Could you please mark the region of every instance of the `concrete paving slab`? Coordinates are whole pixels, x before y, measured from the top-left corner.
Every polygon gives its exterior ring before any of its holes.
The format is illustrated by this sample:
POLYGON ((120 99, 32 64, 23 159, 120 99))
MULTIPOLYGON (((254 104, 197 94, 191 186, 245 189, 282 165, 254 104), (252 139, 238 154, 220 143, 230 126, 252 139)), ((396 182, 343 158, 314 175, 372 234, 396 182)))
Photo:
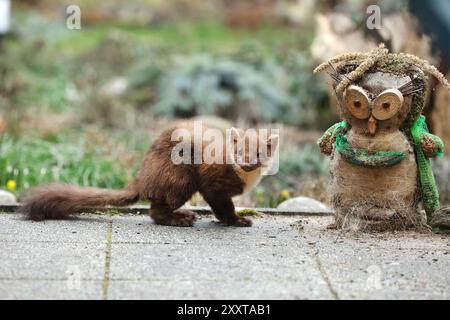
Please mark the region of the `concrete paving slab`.
POLYGON ((446 270, 450 270, 450 236, 416 231, 373 233, 366 233, 347 231, 327 230, 322 227, 328 224, 328 218, 304 218, 304 222, 307 227, 303 234, 305 241, 312 244, 316 257, 324 276, 328 280, 331 290, 335 292, 336 298, 345 299, 447 299, 450 295, 450 275, 446 270))
POLYGON ((332 298, 331 294, 317 267, 316 263, 311 257, 310 246, 300 246, 300 236, 295 228, 289 226, 299 219, 293 217, 280 219, 273 217, 255 218, 253 228, 243 228, 225 227, 217 223, 213 216, 201 217, 193 228, 177 228, 154 225, 148 217, 113 217, 113 225, 110 282, 110 297, 122 299, 126 297, 122 292, 131 292, 134 298, 164 298, 168 299, 183 298, 189 299, 202 298, 214 299, 224 295, 228 298, 244 299, 259 298, 306 298, 313 297, 332 298))
POLYGON ((104 217, 92 215, 69 221, 48 221, 41 223, 20 220, 17 215, 0 215, 0 298, 9 299, 21 298, 50 299, 54 297, 90 299, 106 298, 113 299, 172 299, 176 298, 197 299, 250 299, 254 298, 269 299, 340 299, 367 298, 450 299, 450 236, 416 232, 366 233, 335 231, 327 229, 332 217, 266 216, 255 219, 253 228, 234 228, 219 225, 212 216, 203 216, 193 228, 180 228, 155 225, 148 216, 124 216, 104 217), (82 290, 76 289, 76 283, 81 284, 82 290))
POLYGON ((241 245, 219 246, 177 245, 135 245, 113 244, 111 256, 111 270, 110 275, 111 279, 129 279, 133 280, 148 279, 162 280, 167 279, 188 280, 199 279, 208 280, 231 279, 256 280, 262 277, 276 281, 287 279, 294 280, 303 277, 310 281, 319 275, 314 262, 308 254, 290 247, 254 246, 241 245))
POLYGON ((440 298, 445 299, 450 297, 450 278, 448 274, 450 263, 450 256, 443 251, 434 251, 432 255, 422 250, 408 249, 402 251, 364 246, 349 248, 341 244, 333 247, 319 248, 317 255, 331 285, 336 291, 339 298, 346 299, 356 298, 385 299, 407 298, 434 299, 440 298))
POLYGON ((266 215, 262 218, 252 218, 254 225, 250 228, 228 227, 222 226, 212 215, 200 216, 199 219, 192 228, 182 228, 167 226, 156 225, 149 216, 113 216, 113 235, 112 239, 113 243, 145 243, 162 244, 166 243, 175 244, 212 244, 210 245, 239 243, 252 244, 282 244, 286 245, 297 239, 300 239, 300 234, 290 225, 295 223, 300 219, 297 217, 285 217, 283 218, 266 215))
POLYGON ((223 279, 219 281, 198 280, 194 279, 192 280, 152 281, 146 280, 132 281, 128 280, 124 281, 111 281, 109 287, 109 298, 114 299, 207 299, 303 299, 307 300, 314 299, 333 299, 331 295, 323 281, 316 283, 313 281, 307 283, 298 281, 284 281, 280 282, 263 278, 250 280, 223 279))
POLYGON ((27 300, 31 299, 50 300, 58 299, 59 300, 71 300, 75 299, 80 300, 93 300, 102 299, 102 281, 85 281, 83 280, 79 282, 70 280, 34 280, 30 281, 18 280, 0 280, 0 300, 27 300))
POLYGON ((78 242, 87 242, 98 243, 104 241, 108 221, 108 217, 96 216, 81 216, 80 218, 69 220, 49 220, 37 222, 24 219, 21 215, 13 214, 0 214, 0 242, 6 241, 11 242, 59 242, 69 243, 78 242))
POLYGON ((96 244, 86 243, 45 243, 41 242, 33 243, 0 242, 0 280, 65 280, 74 276, 83 279, 96 279, 100 280, 104 278, 105 252, 105 243, 96 244))

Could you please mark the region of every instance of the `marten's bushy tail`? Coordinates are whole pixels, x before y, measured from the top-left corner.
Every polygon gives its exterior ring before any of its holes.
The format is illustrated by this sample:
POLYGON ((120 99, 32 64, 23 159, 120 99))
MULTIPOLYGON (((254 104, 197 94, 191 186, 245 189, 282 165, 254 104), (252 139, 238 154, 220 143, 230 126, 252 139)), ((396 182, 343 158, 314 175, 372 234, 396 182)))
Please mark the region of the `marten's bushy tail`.
POLYGON ((80 187, 62 184, 52 184, 43 186, 31 190, 30 196, 26 198, 20 212, 29 218, 36 221, 48 219, 64 219, 73 214, 79 213, 84 209, 90 207, 102 207, 107 205, 120 206, 125 206, 139 201, 139 192, 132 186, 122 190, 117 190, 101 189, 89 187, 80 187))

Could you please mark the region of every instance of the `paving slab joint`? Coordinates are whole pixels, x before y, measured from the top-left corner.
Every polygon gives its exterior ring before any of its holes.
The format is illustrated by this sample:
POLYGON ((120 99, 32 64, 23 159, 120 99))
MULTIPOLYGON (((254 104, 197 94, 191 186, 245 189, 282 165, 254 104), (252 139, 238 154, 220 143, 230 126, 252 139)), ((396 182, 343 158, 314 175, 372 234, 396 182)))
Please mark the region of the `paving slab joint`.
POLYGON ((335 300, 340 300, 340 298, 337 292, 333 287, 329 278, 323 266, 319 256, 319 250, 316 248, 314 252, 314 259, 316 263, 321 276, 325 282, 330 292, 330 293, 335 300))
POLYGON ((104 275, 102 283, 102 299, 104 300, 108 300, 108 295, 110 272, 111 253, 112 245, 112 226, 113 222, 112 219, 109 219, 107 227, 106 238, 105 260, 104 275))

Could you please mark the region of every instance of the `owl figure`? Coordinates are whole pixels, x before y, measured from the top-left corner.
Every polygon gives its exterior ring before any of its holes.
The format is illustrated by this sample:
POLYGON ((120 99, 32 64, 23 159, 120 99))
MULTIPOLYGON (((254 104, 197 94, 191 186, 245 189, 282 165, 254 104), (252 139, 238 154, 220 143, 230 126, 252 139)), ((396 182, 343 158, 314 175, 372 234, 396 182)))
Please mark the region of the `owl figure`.
POLYGON ((439 198, 429 158, 442 155, 444 148, 441 138, 429 133, 422 113, 428 88, 426 74, 431 74, 450 90, 450 85, 439 71, 427 62, 415 56, 401 53, 397 54, 390 53, 382 45, 368 53, 348 53, 333 58, 317 67, 314 72, 327 71, 333 81, 333 87, 339 102, 343 121, 334 125, 325 132, 318 142, 321 152, 331 157, 330 168, 331 176, 330 193, 335 212, 335 222, 331 227, 342 228, 356 228, 360 230, 396 230, 414 227, 425 227, 440 206, 439 198), (421 202, 426 215, 418 208, 421 202))

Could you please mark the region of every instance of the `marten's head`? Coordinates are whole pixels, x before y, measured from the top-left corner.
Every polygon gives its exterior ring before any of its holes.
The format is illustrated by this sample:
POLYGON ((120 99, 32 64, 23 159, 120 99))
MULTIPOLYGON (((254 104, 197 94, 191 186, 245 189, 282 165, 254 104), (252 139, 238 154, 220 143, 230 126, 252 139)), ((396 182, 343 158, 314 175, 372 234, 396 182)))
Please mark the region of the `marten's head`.
POLYGON ((247 172, 263 167, 269 167, 271 160, 277 151, 279 140, 279 134, 272 134, 267 130, 260 130, 250 129, 244 132, 242 129, 231 128, 230 138, 232 143, 234 163, 240 166, 243 170, 247 172))

